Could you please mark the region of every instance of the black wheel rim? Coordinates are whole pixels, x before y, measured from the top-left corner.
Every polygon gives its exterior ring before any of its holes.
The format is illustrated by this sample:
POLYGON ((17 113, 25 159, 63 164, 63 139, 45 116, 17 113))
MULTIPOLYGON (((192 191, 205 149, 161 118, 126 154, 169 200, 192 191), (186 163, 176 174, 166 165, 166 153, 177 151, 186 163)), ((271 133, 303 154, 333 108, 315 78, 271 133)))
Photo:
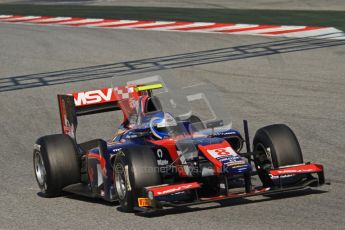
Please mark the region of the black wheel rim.
POLYGON ((272 169, 273 167, 272 159, 271 152, 271 151, 269 147, 266 148, 262 143, 258 143, 255 147, 255 153, 256 151, 255 158, 255 164, 257 165, 258 169, 265 169, 263 170, 272 169))

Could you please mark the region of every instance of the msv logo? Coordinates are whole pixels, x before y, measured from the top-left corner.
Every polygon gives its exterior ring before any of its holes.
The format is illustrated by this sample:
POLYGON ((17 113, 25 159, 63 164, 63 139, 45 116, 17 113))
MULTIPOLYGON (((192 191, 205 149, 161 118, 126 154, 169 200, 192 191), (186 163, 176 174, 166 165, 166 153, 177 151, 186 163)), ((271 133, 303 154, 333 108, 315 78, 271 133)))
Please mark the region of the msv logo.
POLYGON ((105 88, 105 89, 90 91, 85 92, 81 92, 73 94, 76 107, 77 106, 79 106, 93 104, 102 103, 112 101, 113 93, 113 89, 111 88, 105 88))

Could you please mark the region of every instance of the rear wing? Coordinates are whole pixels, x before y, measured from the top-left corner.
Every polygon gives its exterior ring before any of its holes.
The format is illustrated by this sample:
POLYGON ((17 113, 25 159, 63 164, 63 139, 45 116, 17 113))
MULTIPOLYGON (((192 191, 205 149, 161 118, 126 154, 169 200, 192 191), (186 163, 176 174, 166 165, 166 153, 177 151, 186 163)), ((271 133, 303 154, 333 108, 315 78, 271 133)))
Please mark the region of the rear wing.
POLYGON ((162 88, 163 84, 152 84, 150 85, 142 85, 138 86, 134 85, 120 86, 113 88, 105 88, 97 90, 81 92, 77 92, 66 95, 58 95, 58 101, 62 132, 70 136, 74 139, 76 139, 76 131, 78 124, 77 117, 92 114, 118 110, 122 110, 125 121, 128 115, 124 112, 132 108, 126 108, 129 107, 133 107, 136 103, 129 103, 129 101, 137 101, 140 95, 150 95, 152 90, 155 89, 162 88))

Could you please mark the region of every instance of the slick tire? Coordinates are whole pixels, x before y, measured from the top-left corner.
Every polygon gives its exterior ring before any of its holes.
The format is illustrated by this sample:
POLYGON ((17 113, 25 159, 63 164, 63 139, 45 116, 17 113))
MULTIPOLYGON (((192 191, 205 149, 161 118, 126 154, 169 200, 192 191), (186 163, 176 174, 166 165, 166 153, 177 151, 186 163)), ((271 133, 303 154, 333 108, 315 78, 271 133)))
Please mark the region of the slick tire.
POLYGON ((269 175, 267 173, 267 169, 276 169, 282 166, 292 165, 299 164, 303 163, 303 158, 300 146, 296 136, 293 132, 287 125, 283 124, 274 124, 259 129, 256 133, 253 142, 254 150, 255 154, 254 157, 254 161, 258 174, 264 185, 268 186, 270 183, 269 175))
POLYGON ((77 151, 75 142, 68 135, 62 134, 56 134, 54 135, 44 136, 38 139, 34 145, 33 160, 35 176, 39 187, 44 196, 49 197, 55 197, 61 195, 63 188, 69 185, 80 182, 80 176, 79 163, 77 157, 77 151))
POLYGON ((143 188, 146 187, 161 184, 161 179, 160 174, 158 170, 157 164, 157 160, 154 152, 150 148, 144 147, 139 147, 141 148, 127 149, 119 151, 115 158, 114 165, 114 179, 115 187, 118 198, 120 205, 121 210, 125 212, 134 212, 134 207, 138 206, 138 199, 143 193, 143 188))

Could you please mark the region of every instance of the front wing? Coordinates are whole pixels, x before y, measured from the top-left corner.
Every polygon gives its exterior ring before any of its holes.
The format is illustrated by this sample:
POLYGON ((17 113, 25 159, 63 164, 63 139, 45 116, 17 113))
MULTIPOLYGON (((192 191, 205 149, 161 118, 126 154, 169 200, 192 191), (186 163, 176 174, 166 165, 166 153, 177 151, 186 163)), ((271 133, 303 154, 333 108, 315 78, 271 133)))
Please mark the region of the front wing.
POLYGON ((240 192, 208 197, 204 196, 199 196, 198 191, 203 185, 197 182, 193 182, 170 185, 163 185, 148 187, 146 187, 144 192, 145 196, 138 198, 138 205, 135 209, 142 212, 150 212, 167 207, 180 207, 212 202, 237 198, 249 197, 251 196, 277 194, 287 192, 302 190, 308 187, 316 187, 324 184, 325 180, 323 166, 319 164, 312 164, 308 163, 306 164, 284 167, 278 169, 270 170, 269 173, 274 177, 278 178, 290 175, 305 174, 307 178, 292 185, 285 186, 281 183, 276 186, 256 188, 248 192, 240 192), (194 199, 189 201, 182 202, 175 198, 180 194, 187 191, 195 193, 194 199), (171 199, 166 199, 169 195, 171 199), (164 200, 160 199, 164 196, 164 200))

